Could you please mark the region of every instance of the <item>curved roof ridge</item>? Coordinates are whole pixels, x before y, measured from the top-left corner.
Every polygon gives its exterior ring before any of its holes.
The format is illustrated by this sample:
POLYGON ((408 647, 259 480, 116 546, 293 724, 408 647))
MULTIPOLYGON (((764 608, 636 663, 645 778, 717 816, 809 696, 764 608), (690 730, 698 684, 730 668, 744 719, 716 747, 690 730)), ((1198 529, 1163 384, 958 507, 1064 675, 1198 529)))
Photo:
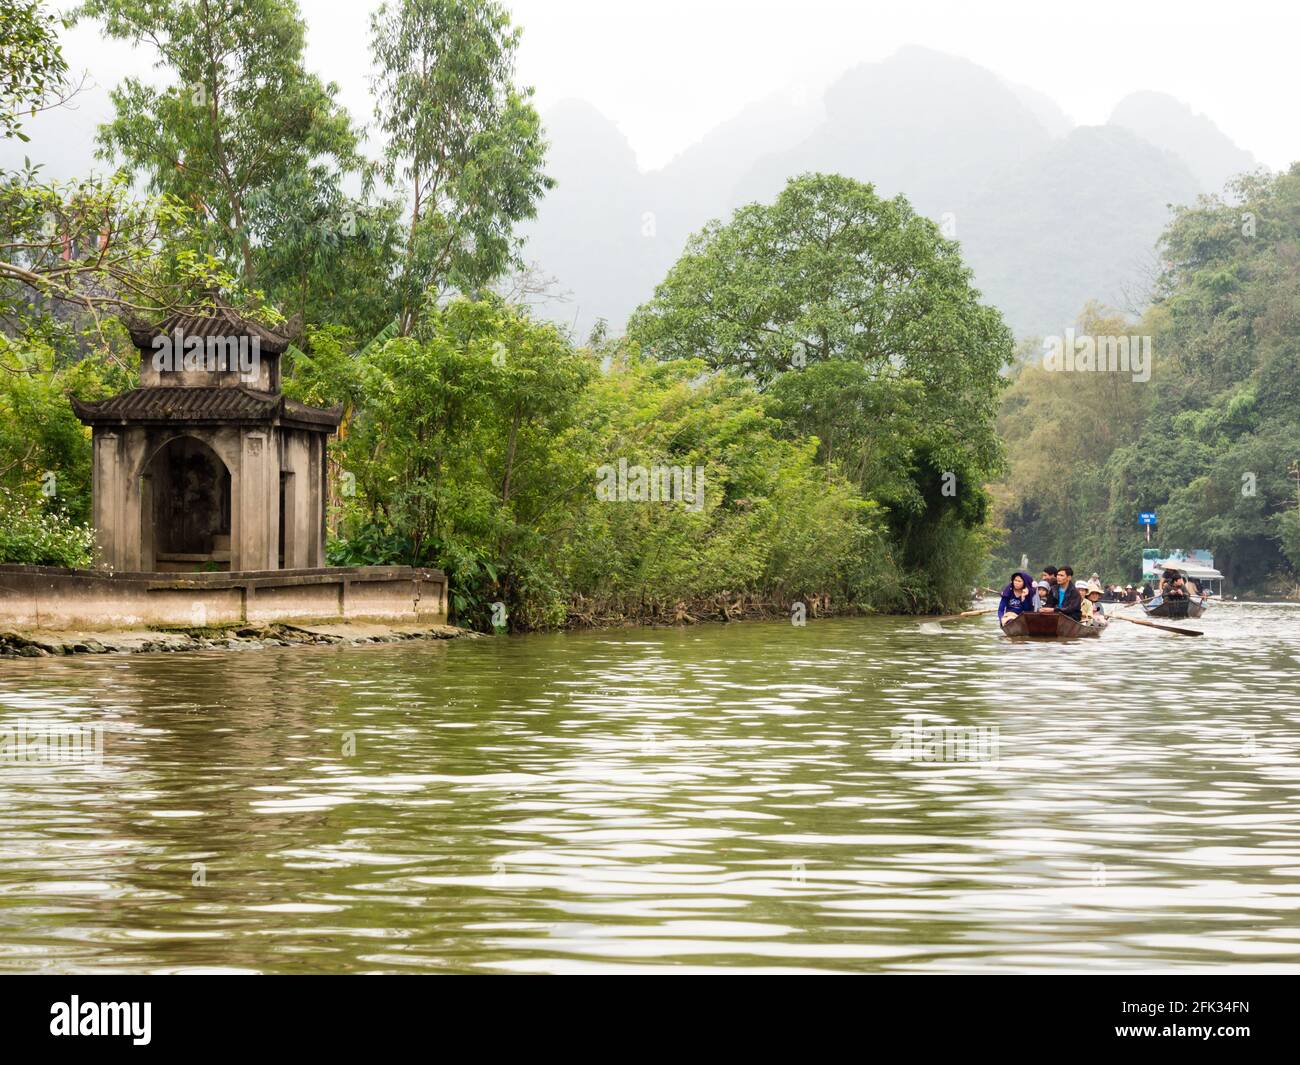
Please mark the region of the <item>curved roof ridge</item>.
POLYGON ((300 318, 296 315, 275 329, 246 317, 228 302, 218 296, 213 298, 212 313, 202 314, 191 311, 176 311, 153 325, 136 315, 123 316, 122 320, 135 346, 142 350, 152 350, 155 338, 175 334, 178 330, 185 336, 224 338, 257 338, 260 349, 269 354, 282 354, 301 329, 300 318))

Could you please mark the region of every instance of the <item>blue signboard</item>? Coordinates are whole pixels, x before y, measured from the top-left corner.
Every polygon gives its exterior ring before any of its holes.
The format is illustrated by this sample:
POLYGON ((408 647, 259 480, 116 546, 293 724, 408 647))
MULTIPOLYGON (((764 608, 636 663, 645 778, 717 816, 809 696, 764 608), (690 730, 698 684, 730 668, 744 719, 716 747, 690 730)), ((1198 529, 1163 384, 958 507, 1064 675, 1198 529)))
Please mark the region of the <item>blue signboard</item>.
POLYGON ((1157 516, 1155 512, 1140 512, 1139 517, 1139 524, 1145 526, 1157 525, 1157 516))

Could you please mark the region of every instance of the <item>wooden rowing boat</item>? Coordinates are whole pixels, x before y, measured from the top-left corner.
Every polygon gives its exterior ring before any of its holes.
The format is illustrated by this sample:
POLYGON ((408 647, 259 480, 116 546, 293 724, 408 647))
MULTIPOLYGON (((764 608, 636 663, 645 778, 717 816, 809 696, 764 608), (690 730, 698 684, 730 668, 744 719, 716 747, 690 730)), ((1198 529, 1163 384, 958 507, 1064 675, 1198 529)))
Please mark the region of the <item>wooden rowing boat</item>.
POLYGON ((1056 612, 1030 612, 1016 615, 1002 626, 1003 631, 1008 637, 1044 640, 1088 638, 1095 638, 1100 636, 1105 627, 1084 625, 1063 614, 1056 612))
POLYGON ((1158 594, 1148 601, 1141 603, 1142 608, 1147 616, 1174 619, 1199 618, 1204 610, 1204 597, 1196 597, 1192 596, 1168 598, 1158 594))

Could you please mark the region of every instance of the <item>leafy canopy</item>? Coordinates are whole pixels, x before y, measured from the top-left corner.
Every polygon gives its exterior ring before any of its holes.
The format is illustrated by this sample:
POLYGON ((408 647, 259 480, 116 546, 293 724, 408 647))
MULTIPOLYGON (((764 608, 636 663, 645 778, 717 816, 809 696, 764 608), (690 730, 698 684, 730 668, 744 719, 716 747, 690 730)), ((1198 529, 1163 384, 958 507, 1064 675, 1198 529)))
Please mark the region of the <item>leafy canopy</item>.
POLYGON ((20 128, 23 113, 32 114, 41 109, 50 97, 57 94, 63 86, 68 69, 57 36, 58 16, 43 12, 40 0, 0 0, 0 139, 16 138, 25 142, 31 140, 20 128))
POLYGON ((199 221, 200 247, 236 263, 246 285, 256 283, 259 266, 258 245, 274 247, 277 242, 276 205, 308 188, 324 187, 326 199, 336 190, 340 172, 358 170, 357 135, 345 110, 334 101, 337 89, 306 70, 303 60, 305 26, 293 0, 84 0, 76 14, 101 20, 104 35, 152 48, 156 66, 171 76, 161 88, 130 76, 110 93, 116 114, 98 133, 102 157, 120 159, 132 170, 147 176, 149 188, 190 206, 199 221))
POLYGON ((517 260, 512 226, 535 215, 537 201, 554 183, 542 173, 546 146, 539 117, 529 101, 533 90, 515 84, 515 57, 520 37, 505 8, 492 0, 398 0, 383 4, 372 17, 371 47, 374 63, 375 118, 386 137, 382 173, 391 184, 403 186, 409 205, 409 233, 399 281, 400 333, 410 333, 429 289, 473 291, 494 279, 517 260))
POLYGON ((703 358, 710 366, 740 369, 764 387, 781 374, 835 360, 860 363, 875 382, 911 382, 925 393, 926 423, 942 463, 976 453, 977 465, 993 469, 1000 454, 991 430, 999 388, 998 372, 1010 360, 1011 336, 996 309, 982 305, 956 243, 942 237, 934 223, 914 213, 904 197, 882 201, 871 186, 837 175, 810 174, 791 180, 774 204, 742 207, 729 223, 712 222, 696 235, 651 300, 633 315, 628 334, 660 358, 703 358))

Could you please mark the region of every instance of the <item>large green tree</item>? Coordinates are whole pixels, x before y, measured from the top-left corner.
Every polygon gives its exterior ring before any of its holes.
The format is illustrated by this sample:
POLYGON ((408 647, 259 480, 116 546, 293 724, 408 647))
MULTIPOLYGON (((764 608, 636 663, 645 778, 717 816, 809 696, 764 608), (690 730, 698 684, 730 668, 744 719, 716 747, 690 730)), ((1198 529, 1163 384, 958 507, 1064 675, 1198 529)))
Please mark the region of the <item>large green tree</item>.
POLYGON ((375 116, 385 138, 383 176, 407 195, 409 225, 398 285, 400 303, 399 332, 410 334, 429 289, 472 291, 496 278, 516 260, 515 224, 534 215, 539 198, 554 183, 542 172, 546 147, 539 117, 530 102, 532 89, 516 85, 515 58, 521 34, 502 5, 491 0, 396 0, 382 5, 372 18, 375 116))
POLYGON ((823 461, 838 465, 867 497, 886 504, 909 597, 908 608, 952 600, 952 587, 937 591, 941 580, 961 585, 979 559, 966 534, 983 526, 987 500, 982 485, 1000 470, 1001 448, 994 429, 1003 368, 1010 360, 1013 339, 997 311, 982 304, 955 242, 945 239, 933 223, 915 213, 904 198, 881 199, 871 186, 837 175, 811 174, 791 180, 773 204, 743 206, 728 223, 713 222, 695 236, 649 302, 632 315, 628 335, 662 360, 698 357, 714 368, 735 370, 752 378, 767 393, 769 408, 793 435, 817 435, 823 461))
MULTIPOLYGON (((26 160, 21 170, 0 173, 0 328, 10 336, 48 341, 68 324, 66 315, 57 319, 52 309, 59 303, 77 305, 93 322, 120 310, 152 315, 187 305, 193 292, 235 283, 213 258, 173 245, 191 216, 187 207, 167 196, 135 197, 125 175, 60 183, 45 181, 39 165, 26 160)), ((68 92, 67 69, 57 34, 60 21, 33 2, 2 0, 0 9, 0 136, 22 136, 18 128, 24 115, 63 102, 68 92)), ((0 358, 0 368, 13 369, 13 361, 0 358)))
POLYGON ((694 237, 650 302, 633 314, 628 334, 661 358, 701 357, 712 366, 739 369, 765 384, 781 374, 832 360, 859 362, 876 382, 912 382, 925 393, 927 427, 946 452, 974 455, 990 470, 997 464, 998 448, 992 429, 999 390, 999 371, 1010 360, 1012 337, 997 311, 982 304, 955 242, 943 238, 934 223, 914 213, 904 198, 880 199, 871 186, 837 175, 812 174, 791 180, 774 204, 742 207, 726 225, 715 221, 694 237))
MULTIPOLYGON (((146 47, 166 77, 161 85, 128 76, 111 94, 117 114, 100 132, 101 152, 146 176, 151 189, 189 205, 197 215, 200 248, 228 258, 246 285, 258 284, 262 249, 277 246, 284 201, 293 202, 300 217, 304 189, 309 191, 307 210, 315 216, 336 197, 342 173, 360 168, 355 131, 347 112, 335 102, 336 86, 324 83, 303 66, 305 26, 293 0, 84 0, 78 15, 100 20, 104 35, 146 47)), ((337 217, 324 219, 323 233, 346 222, 342 205, 337 217)))

